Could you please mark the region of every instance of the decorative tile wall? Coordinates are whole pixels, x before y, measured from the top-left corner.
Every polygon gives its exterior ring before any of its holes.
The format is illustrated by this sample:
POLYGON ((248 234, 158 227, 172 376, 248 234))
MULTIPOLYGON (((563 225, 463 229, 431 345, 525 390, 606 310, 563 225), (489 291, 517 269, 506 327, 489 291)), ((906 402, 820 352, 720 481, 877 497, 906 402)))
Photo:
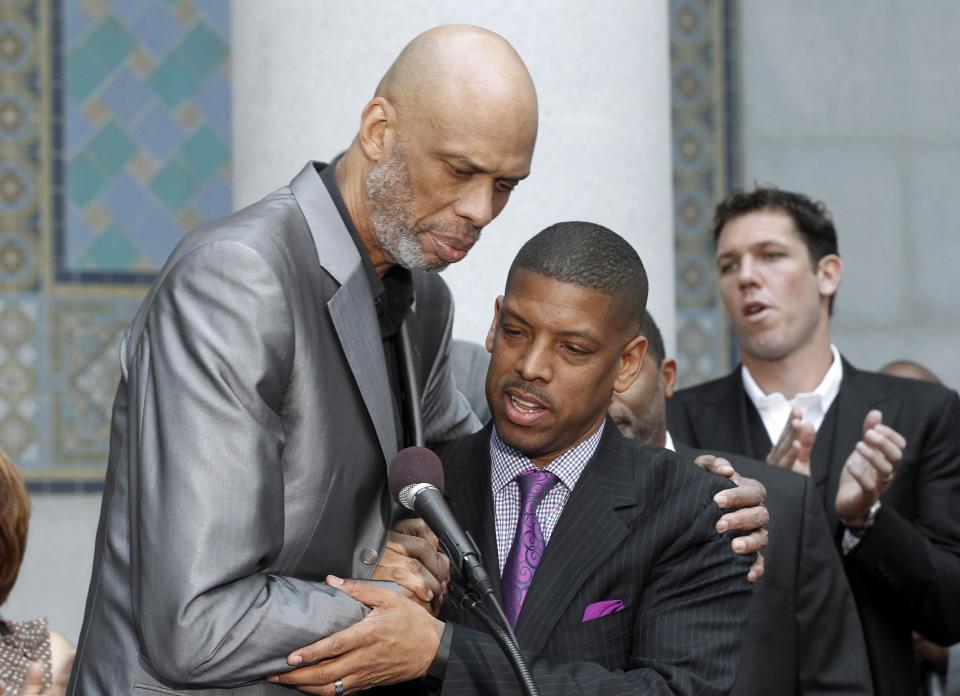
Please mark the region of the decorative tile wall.
POLYGON ((731 60, 734 48, 732 0, 670 0, 670 38, 672 85, 673 163, 678 360, 681 385, 695 384, 720 375, 730 369, 733 360, 732 339, 725 315, 718 298, 713 262, 714 252, 710 224, 713 208, 729 191, 735 177, 734 106, 731 60))
POLYGON ((100 488, 107 459, 110 410, 119 375, 119 340, 155 273, 185 231, 231 211, 230 158, 229 5, 225 0, 4 0, 0 6, 0 296, 0 447, 19 464, 32 490, 74 491, 100 488))

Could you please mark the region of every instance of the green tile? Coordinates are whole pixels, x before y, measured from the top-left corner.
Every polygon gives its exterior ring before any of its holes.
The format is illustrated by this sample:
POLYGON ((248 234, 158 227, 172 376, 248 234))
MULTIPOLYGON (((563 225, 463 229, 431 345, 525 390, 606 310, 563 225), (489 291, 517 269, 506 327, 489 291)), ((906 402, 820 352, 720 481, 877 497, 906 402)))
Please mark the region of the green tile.
POLYGON ((141 252, 133 242, 115 225, 111 225, 92 242, 85 251, 84 260, 90 263, 92 267, 104 270, 126 270, 132 268, 141 257, 141 252))
POLYGON ((197 73, 182 64, 174 53, 167 57, 149 77, 148 83, 163 101, 172 109, 177 107, 184 101, 193 96, 200 84, 202 79, 197 73))
POLYGON ((104 126, 92 139, 86 150, 102 167, 107 174, 112 177, 119 173, 137 152, 137 147, 115 122, 111 121, 104 126))
POLYGON ((191 172, 189 168, 179 162, 178 158, 173 158, 159 171, 150 184, 152 190, 165 204, 174 213, 178 213, 187 201, 191 199, 198 189, 199 183, 191 172))
POLYGON ((85 47, 81 46, 68 55, 66 62, 66 93, 77 103, 81 105, 100 83, 104 76, 103 70, 85 47))
POLYGON ((217 173, 229 157, 229 150, 208 126, 202 126, 181 145, 180 155, 197 174, 204 182, 217 173))
POLYGON ((82 153, 67 164, 67 191, 70 201, 82 210, 101 192, 106 183, 106 179, 94 162, 86 153, 82 153))
POLYGON ((227 56, 227 48, 221 39, 210 30, 204 23, 200 21, 185 38, 176 52, 179 56, 181 63, 192 68, 203 78, 227 56))
POLYGON ((104 20, 90 35, 85 42, 85 44, 93 56, 101 63, 103 68, 110 69, 120 64, 135 49, 135 42, 119 21, 112 16, 107 16, 104 20))

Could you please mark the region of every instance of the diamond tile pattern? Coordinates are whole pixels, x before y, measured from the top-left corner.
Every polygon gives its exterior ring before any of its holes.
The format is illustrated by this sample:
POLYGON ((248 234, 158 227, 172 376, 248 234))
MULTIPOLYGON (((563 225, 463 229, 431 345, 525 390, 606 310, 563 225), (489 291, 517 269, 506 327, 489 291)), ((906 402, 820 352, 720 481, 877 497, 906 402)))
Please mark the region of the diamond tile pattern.
POLYGON ((57 234, 56 275, 59 282, 147 282, 191 223, 206 222, 230 212, 230 89, 225 67, 228 61, 229 13, 223 0, 118 0, 69 3, 63 34, 65 120, 66 180, 63 223, 57 234), (109 217, 105 225, 74 227, 72 222, 91 219, 91 206, 101 205, 109 217), (209 196, 210 190, 229 194, 209 196))
POLYGON ((732 33, 727 31, 731 3, 706 0, 669 0, 672 91, 673 173, 675 215, 675 273, 677 296, 678 358, 681 386, 695 384, 726 372, 731 367, 732 355, 730 333, 715 285, 713 266, 713 244, 710 226, 713 203, 723 198, 730 188, 731 162, 732 105, 735 101, 726 67, 732 33))
POLYGON ((119 341, 154 274, 187 228, 230 212, 230 85, 228 73, 229 2, 221 0, 0 0, 0 409, 0 447, 21 467, 31 491, 72 493, 101 487, 108 453, 110 410, 119 375, 119 341))

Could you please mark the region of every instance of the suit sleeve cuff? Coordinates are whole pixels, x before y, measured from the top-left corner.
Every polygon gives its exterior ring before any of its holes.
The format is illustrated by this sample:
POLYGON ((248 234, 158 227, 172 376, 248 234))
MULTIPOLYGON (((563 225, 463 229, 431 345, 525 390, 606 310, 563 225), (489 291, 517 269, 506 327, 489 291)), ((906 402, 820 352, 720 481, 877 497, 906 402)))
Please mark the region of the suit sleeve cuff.
POLYGON ((436 654, 424 678, 427 685, 432 689, 439 689, 443 682, 446 672, 450 654, 450 650, 453 636, 454 628, 452 622, 446 622, 436 654))

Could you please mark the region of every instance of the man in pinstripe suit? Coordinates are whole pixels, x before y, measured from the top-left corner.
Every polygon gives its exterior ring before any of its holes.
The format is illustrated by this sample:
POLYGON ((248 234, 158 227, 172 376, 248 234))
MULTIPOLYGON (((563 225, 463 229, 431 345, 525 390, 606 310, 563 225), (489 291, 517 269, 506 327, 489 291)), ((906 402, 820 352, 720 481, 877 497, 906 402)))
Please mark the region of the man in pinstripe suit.
MULTIPOLYGON (((728 536, 715 531, 721 510, 716 502, 732 485, 670 452, 625 439, 606 415, 612 393, 627 389, 639 371, 647 343, 638 330, 647 295, 646 275, 638 255, 626 241, 598 224, 557 223, 523 246, 509 273, 505 295, 498 299, 486 347, 493 353, 485 387, 494 420, 483 431, 437 448, 445 468, 446 494, 454 514, 477 541, 490 577, 502 577, 501 597, 532 672, 543 694, 728 694, 737 674, 741 633, 749 607, 748 557, 734 554, 728 536), (529 507, 521 480, 531 474, 552 480, 539 503, 529 507)), ((444 694, 522 694, 500 647, 462 610, 448 601, 440 614, 445 623, 438 658, 446 663, 440 677, 444 694)), ((306 661, 324 660, 297 672, 362 670, 364 648, 347 631, 296 652, 306 661)), ((396 602, 390 592, 348 579, 338 586, 356 599, 374 606, 396 602)), ((435 629, 426 616, 410 625, 410 641, 435 629)), ((280 676, 281 683, 296 683, 296 672, 280 676)))
MULTIPOLYGON (((545 230, 525 245, 514 262, 486 344, 493 354, 485 385, 494 426, 440 448, 451 509, 478 540, 489 572, 506 577, 519 512, 517 476, 534 467, 554 472, 558 480, 536 510, 547 546, 522 602, 514 629, 542 693, 640 693, 723 694, 733 685, 739 661, 740 633, 748 608, 747 560, 731 552, 729 540, 714 530, 720 511, 712 498, 730 484, 663 450, 625 440, 605 414, 612 393, 625 390, 638 374, 647 342, 637 333, 647 295, 646 276, 639 258, 627 242, 603 227, 586 223, 560 223, 545 230)), ((461 609, 447 605, 443 617, 455 620, 443 693, 520 693, 501 652, 461 609)))

